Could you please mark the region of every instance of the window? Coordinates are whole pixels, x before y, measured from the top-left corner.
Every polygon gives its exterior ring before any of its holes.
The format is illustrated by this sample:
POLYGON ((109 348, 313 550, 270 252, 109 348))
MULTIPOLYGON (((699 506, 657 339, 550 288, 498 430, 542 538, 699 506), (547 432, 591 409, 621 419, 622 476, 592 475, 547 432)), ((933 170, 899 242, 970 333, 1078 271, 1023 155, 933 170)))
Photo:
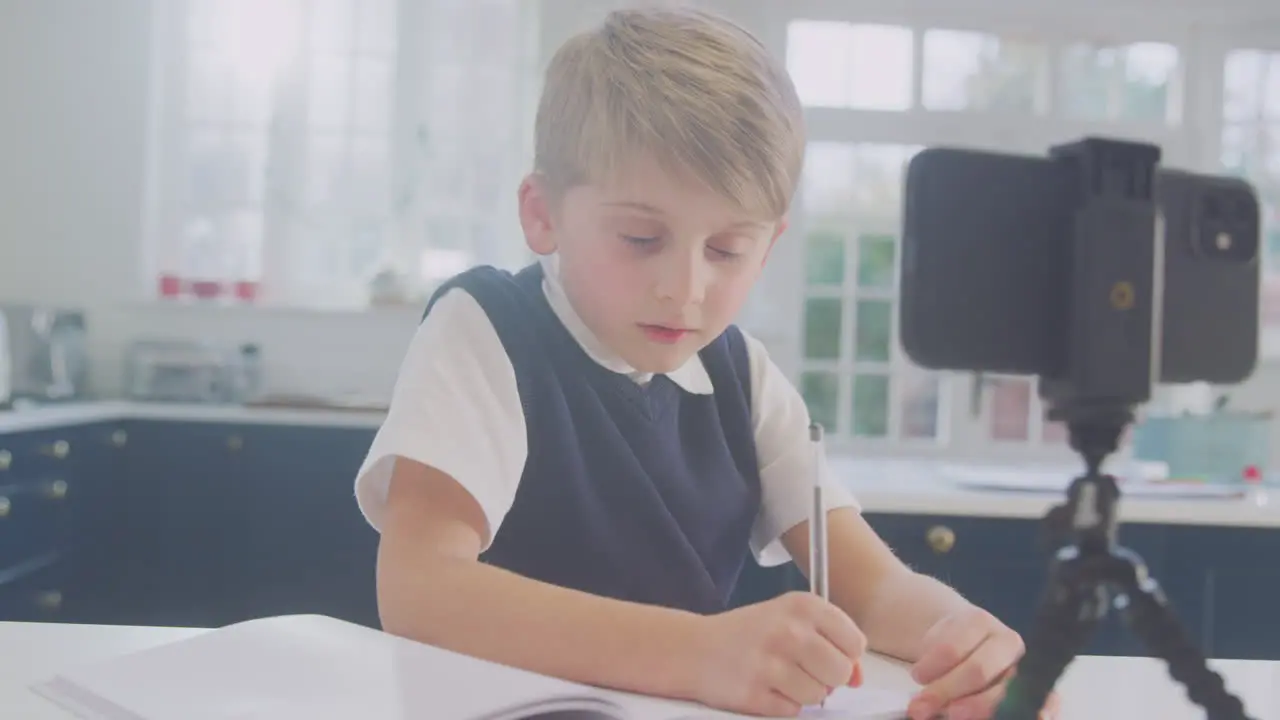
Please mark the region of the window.
POLYGON ((156 146, 151 248, 153 294, 165 299, 355 310, 379 301, 418 303, 441 278, 477 261, 505 265, 522 256, 510 199, 523 167, 528 84, 534 79, 526 24, 527 4, 512 0, 179 0, 160 4, 157 33, 172 31, 158 60, 161 99, 156 146))
POLYGON ((1244 177, 1254 185, 1259 198, 1262 224, 1261 259, 1264 271, 1262 320, 1272 332, 1280 325, 1280 51, 1238 49, 1227 53, 1223 75, 1223 99, 1221 149, 1221 164, 1224 171, 1244 177))
POLYGON ((1085 135, 1110 134, 1148 139, 1165 147, 1167 159, 1181 151, 1183 76, 1180 51, 1175 44, 1139 38, 1127 43, 1095 42, 1086 35, 1073 36, 1046 24, 1040 34, 926 23, 894 24, 817 18, 788 18, 786 62, 811 121, 809 149, 792 232, 802 237, 804 297, 799 383, 814 418, 831 428, 833 437, 862 447, 930 454, 975 453, 1070 458, 1063 426, 1047 420, 1032 377, 971 377, 916 368, 899 347, 896 328, 901 193, 904 170, 912 155, 925 145, 944 144, 1043 154, 1049 144, 1085 135), (948 401, 966 395, 974 398, 973 404, 948 401))

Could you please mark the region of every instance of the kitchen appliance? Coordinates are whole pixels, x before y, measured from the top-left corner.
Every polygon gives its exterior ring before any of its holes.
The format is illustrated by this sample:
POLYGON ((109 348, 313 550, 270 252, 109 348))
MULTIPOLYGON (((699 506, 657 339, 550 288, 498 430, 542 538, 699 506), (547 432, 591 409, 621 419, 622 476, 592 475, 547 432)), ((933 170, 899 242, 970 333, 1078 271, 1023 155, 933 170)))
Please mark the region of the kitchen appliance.
POLYGON ((128 347, 126 362, 125 394, 133 399, 151 401, 209 403, 226 403, 236 399, 237 393, 236 362, 231 352, 204 342, 175 339, 139 339, 128 347))
POLYGON ((86 324, 83 312, 71 309, 36 305, 2 304, 0 308, 0 404, 8 405, 21 401, 48 403, 82 399, 87 393, 89 362, 88 358, 86 324))

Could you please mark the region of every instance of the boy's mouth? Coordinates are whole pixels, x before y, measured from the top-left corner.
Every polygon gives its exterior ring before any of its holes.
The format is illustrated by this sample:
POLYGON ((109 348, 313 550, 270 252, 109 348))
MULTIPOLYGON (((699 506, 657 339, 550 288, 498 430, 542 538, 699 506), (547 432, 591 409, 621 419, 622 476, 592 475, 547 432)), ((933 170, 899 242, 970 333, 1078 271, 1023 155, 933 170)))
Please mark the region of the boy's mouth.
POLYGON ((687 329, 660 325, 644 324, 640 324, 641 328, 649 339, 659 343, 670 344, 677 342, 691 331, 687 329))

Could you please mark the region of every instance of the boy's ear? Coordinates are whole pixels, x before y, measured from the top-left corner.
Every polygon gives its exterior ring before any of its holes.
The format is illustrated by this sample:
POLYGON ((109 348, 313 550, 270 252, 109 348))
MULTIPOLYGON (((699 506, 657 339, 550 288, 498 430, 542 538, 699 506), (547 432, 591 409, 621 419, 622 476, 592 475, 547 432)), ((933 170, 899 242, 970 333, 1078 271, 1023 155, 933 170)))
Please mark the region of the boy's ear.
POLYGON ((522 182, 518 191, 519 215, 527 246, 535 253, 541 255, 549 255, 556 251, 556 246, 552 207, 541 176, 530 174, 522 182))

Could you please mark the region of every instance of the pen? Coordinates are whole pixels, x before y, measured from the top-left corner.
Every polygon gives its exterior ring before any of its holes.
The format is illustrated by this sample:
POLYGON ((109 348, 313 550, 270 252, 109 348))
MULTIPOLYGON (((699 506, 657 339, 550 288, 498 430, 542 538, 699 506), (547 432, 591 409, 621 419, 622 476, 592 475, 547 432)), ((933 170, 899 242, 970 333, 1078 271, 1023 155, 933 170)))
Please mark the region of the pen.
POLYGON ((813 456, 812 512, 810 526, 810 576, 811 591, 817 594, 825 600, 829 600, 826 516, 822 493, 822 485, 825 462, 825 454, 823 450, 823 427, 817 422, 810 424, 809 430, 813 456))
MULTIPOLYGON (((811 591, 820 596, 824 600, 829 600, 826 515, 822 492, 825 464, 825 454, 823 448, 823 429, 820 423, 810 423, 809 430, 813 459, 812 514, 810 522, 810 579, 811 591)), ((819 705, 825 708, 825 698, 819 705)))

